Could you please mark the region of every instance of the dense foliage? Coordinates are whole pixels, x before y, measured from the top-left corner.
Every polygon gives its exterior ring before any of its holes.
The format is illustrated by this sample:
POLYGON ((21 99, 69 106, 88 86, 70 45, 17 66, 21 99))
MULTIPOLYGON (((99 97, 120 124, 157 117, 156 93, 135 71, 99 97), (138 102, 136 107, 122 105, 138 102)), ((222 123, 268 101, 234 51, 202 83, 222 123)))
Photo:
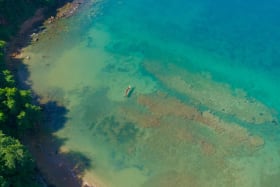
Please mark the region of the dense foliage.
POLYGON ((23 137, 28 130, 33 128, 35 124, 37 124, 40 119, 40 108, 32 103, 31 92, 27 90, 22 90, 17 88, 14 78, 10 71, 6 70, 3 55, 5 42, 1 40, 7 40, 17 32, 20 24, 29 17, 33 15, 36 9, 43 6, 50 7, 61 1, 49 0, 0 0, 0 187, 10 187, 39 186, 35 179, 35 164, 27 150, 17 139, 23 137))
POLYGON ((0 131, 0 186, 3 187, 8 187, 13 186, 17 187, 28 186, 32 187, 33 186, 37 186, 39 185, 35 182, 34 181, 34 170, 35 166, 33 161, 30 155, 27 151, 25 147, 17 140, 4 134, 0 131))
POLYGON ((16 33, 20 24, 29 17, 33 15, 35 11, 38 7, 47 6, 51 6, 55 5, 56 1, 54 0, 0 0, 0 35, 1 39, 7 39, 12 35, 16 33))
POLYGON ((26 90, 20 90, 15 87, 13 77, 8 70, 2 70, 2 76, 0 79, 0 84, 4 86, 0 86, 0 128, 6 133, 14 135, 19 135, 29 128, 32 128, 34 124, 39 118, 39 107, 35 105, 31 104, 31 100, 30 91, 26 90))
MULTIPOLYGON (((13 76, 10 71, 4 69, 0 69, 0 127, 5 133, 16 136, 20 136, 26 130, 32 128, 34 124, 38 121, 40 116, 39 114, 40 108, 37 106, 32 104, 31 92, 28 90, 21 90, 16 87, 15 82, 13 76)), ((2 41, 2 48, 4 44, 2 41)), ((0 55, 0 61, 1 59, 1 53, 0 55)), ((3 64, 3 58, 2 61, 3 64)))
POLYGON ((10 71, 4 69, 3 54, 1 50, 4 46, 6 42, 0 41, 0 61, 2 65, 0 69, 0 186, 3 187, 17 186, 15 187, 26 186, 37 186, 38 184, 34 181, 35 171, 35 166, 31 157, 26 149, 15 137, 20 137, 38 121, 40 116, 40 108, 37 106, 31 103, 32 100, 30 91, 26 90, 21 90, 16 87, 13 76, 10 71))

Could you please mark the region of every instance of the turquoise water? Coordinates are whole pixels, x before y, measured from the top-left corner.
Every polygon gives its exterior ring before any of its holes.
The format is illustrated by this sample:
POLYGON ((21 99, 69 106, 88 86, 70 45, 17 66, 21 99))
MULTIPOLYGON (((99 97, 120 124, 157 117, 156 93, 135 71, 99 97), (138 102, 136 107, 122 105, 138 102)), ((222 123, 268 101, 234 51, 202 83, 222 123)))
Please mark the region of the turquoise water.
POLYGON ((109 1, 90 2, 74 16, 50 26, 40 36, 40 41, 24 49, 24 53, 30 56, 31 60, 25 60, 29 74, 27 82, 39 96, 42 103, 54 101, 68 111, 63 122, 54 120, 49 125, 57 138, 66 140, 60 151, 78 151, 90 159, 91 165, 84 174, 85 179, 100 186, 130 187, 135 186, 245 186, 278 186, 280 174, 279 123, 280 100, 279 76, 280 68, 278 60, 280 56, 278 45, 280 38, 279 20, 277 16, 280 7, 278 1, 267 3, 252 1, 235 1, 231 2, 202 0, 191 2, 179 0, 171 1, 164 0, 159 2, 151 0, 109 1), (124 93, 129 84, 134 88, 130 97, 124 97, 124 93))

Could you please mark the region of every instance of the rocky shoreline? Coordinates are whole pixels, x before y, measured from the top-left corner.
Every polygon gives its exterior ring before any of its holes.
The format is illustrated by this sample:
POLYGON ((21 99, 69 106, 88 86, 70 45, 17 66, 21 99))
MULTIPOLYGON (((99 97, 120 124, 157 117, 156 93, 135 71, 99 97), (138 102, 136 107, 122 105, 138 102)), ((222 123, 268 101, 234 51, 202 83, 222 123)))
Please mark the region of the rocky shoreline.
POLYGON ((20 27, 18 34, 9 42, 7 47, 6 50, 6 61, 9 68, 12 64, 13 67, 14 63, 9 63, 15 59, 22 59, 23 57, 21 53, 21 49, 25 46, 26 46, 31 42, 35 42, 39 40, 38 35, 42 30, 41 28, 46 28, 49 24, 53 24, 57 21, 61 20, 61 19, 70 17, 76 13, 79 7, 85 3, 86 3, 86 0, 64 0, 64 5, 61 7, 57 9, 57 13, 53 16, 47 17, 47 12, 49 11, 45 8, 41 8, 36 11, 33 17, 30 18, 23 23, 20 27))
MULTIPOLYGON (((89 182, 84 179, 75 160, 67 155, 67 150, 63 150, 55 140, 55 138, 49 133, 44 131, 44 129, 39 127, 35 133, 35 135, 30 135, 26 137, 23 143, 26 145, 36 161, 38 169, 38 179, 46 183, 45 186, 52 186, 83 187, 97 187, 97 185, 89 182)), ((28 87, 17 73, 22 70, 19 69, 23 59, 29 59, 29 56, 25 56, 21 49, 33 42, 39 41, 39 37, 38 33, 41 31, 38 25, 48 26, 49 24, 53 24, 62 19, 68 18, 75 14, 81 5, 85 4, 87 0, 64 0, 64 6, 57 9, 56 15, 47 18, 46 15, 47 10, 43 8, 37 10, 33 17, 27 20, 22 24, 16 37, 11 40, 6 48, 6 55, 5 60, 9 69, 14 72, 17 79, 18 86, 21 88, 28 88, 28 87)), ((48 113, 45 106, 41 105, 44 113, 48 113)), ((34 102, 36 102, 36 96, 34 96, 34 102)), ((50 114, 45 114, 43 115, 47 116, 50 114)), ((42 123, 48 123, 47 121, 42 123)))

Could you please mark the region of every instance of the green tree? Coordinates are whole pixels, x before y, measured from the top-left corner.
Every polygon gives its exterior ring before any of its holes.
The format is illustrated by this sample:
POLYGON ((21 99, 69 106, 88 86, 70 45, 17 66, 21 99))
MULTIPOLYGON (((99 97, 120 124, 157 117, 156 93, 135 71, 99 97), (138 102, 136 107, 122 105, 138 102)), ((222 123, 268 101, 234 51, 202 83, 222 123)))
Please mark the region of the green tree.
POLYGON ((2 39, 7 40, 17 32, 20 25, 28 18, 34 14, 35 10, 41 7, 53 7, 65 1, 61 0, 0 0, 0 187, 29 187, 38 186, 38 183, 34 182, 35 170, 34 162, 25 147, 16 139, 13 137, 19 137, 28 129, 32 128, 40 119, 40 107, 33 104, 32 101, 31 92, 27 90, 22 90, 17 88, 14 78, 11 72, 5 69, 5 65, 3 56, 5 43, 2 39))
POLYGON ((0 76, 0 81, 1 85, 3 85, 0 89, 0 126, 4 131, 5 133, 12 134, 21 134, 25 130, 34 127, 34 124, 39 122, 40 118, 40 107, 32 104, 32 99, 30 90, 21 90, 15 87, 15 82, 12 75, 8 70, 2 71, 2 76, 0 76))
POLYGON ((0 131, 0 187, 10 187, 12 186, 17 187, 30 186, 30 187, 34 186, 38 186, 33 176, 35 176, 35 165, 30 155, 24 146, 17 140, 11 137, 7 136, 0 131))

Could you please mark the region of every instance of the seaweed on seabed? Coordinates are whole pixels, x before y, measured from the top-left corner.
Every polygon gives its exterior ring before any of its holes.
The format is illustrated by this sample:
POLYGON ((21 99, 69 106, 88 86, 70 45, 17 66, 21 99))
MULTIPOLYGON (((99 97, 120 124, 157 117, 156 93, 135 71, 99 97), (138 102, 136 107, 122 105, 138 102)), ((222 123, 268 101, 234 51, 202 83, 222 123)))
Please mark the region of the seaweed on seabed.
POLYGON ((131 122, 126 122, 122 127, 119 132, 117 139, 118 139, 118 142, 122 143, 127 142, 131 140, 135 139, 135 138, 137 134, 137 130, 135 126, 136 125, 131 122))
POLYGON ((105 140, 111 142, 115 142, 122 143, 129 142, 135 139, 138 132, 138 130, 134 123, 128 122, 126 122, 122 123, 116 120, 114 116, 107 116, 98 124, 96 130, 96 134, 102 135, 105 140))

